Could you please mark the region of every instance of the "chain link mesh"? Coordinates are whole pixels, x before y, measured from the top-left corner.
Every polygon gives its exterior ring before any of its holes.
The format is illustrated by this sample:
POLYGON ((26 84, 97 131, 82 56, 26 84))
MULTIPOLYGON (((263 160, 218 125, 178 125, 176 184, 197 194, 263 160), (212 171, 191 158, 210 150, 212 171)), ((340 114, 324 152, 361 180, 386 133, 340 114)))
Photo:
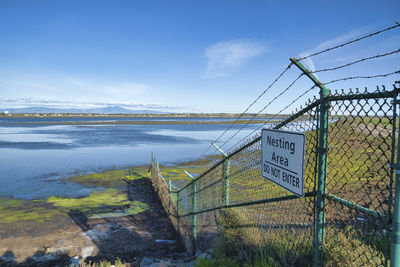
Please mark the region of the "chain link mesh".
MULTIPOLYGON (((236 258, 244 260, 251 257, 251 252, 261 249, 276 262, 284 266, 307 266, 312 264, 313 244, 315 233, 315 221, 316 183, 318 166, 319 99, 285 121, 268 124, 267 128, 306 133, 306 143, 304 177, 305 198, 298 198, 261 176, 261 139, 258 135, 252 140, 240 147, 227 158, 218 157, 218 163, 192 181, 177 182, 170 192, 167 184, 153 162, 151 177, 154 186, 177 231, 182 237, 187 248, 205 250, 216 243, 225 248, 225 252, 235 254, 236 258)), ((389 240, 392 206, 393 171, 390 166, 394 159, 393 106, 391 102, 398 93, 397 89, 389 92, 334 94, 329 97, 330 107, 328 137, 328 163, 324 213, 325 217, 324 264, 328 266, 380 266, 388 264, 389 252, 389 240)))
POLYGON ((387 258, 389 242, 389 200, 391 196, 392 178, 390 165, 392 153, 392 143, 393 109, 392 98, 366 98, 335 101, 331 101, 330 118, 332 122, 329 127, 328 144, 328 167, 327 192, 328 196, 325 208, 326 228, 325 247, 332 255, 327 255, 326 261, 328 265, 343 266, 381 266, 387 264, 387 258))

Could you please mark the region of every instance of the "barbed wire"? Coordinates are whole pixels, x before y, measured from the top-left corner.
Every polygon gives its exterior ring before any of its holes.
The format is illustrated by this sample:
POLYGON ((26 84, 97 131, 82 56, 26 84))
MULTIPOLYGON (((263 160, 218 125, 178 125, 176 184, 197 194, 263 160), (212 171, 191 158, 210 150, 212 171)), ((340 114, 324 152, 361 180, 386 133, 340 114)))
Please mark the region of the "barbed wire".
POLYGON ((270 121, 274 119, 284 111, 287 109, 297 101, 312 90, 316 87, 317 87, 317 85, 313 85, 313 86, 304 92, 296 98, 286 106, 277 113, 272 117, 254 130, 245 137, 236 143, 231 147, 230 147, 228 151, 232 151, 233 147, 234 148, 256 132, 257 131, 266 124, 270 122, 270 121))
POLYGON ((256 114, 249 120, 236 132, 220 146, 221 148, 225 145, 231 140, 253 120, 261 113, 267 108, 277 99, 290 89, 304 74, 302 73, 285 89, 275 97, 265 106, 256 114))
MULTIPOLYGON (((282 73, 257 97, 229 126, 223 133, 219 135, 217 139, 212 142, 208 147, 200 156, 200 158, 204 156, 212 147, 212 144, 218 142, 228 131, 232 129, 233 125, 237 123, 250 108, 283 76, 292 65, 291 62, 282 73)), ((336 46, 325 49, 300 58, 298 60, 302 60, 327 52, 362 40, 382 33, 391 30, 395 28, 400 27, 400 23, 396 22, 396 24, 392 26, 386 28, 363 36, 341 44, 336 46)), ((395 54, 400 52, 400 49, 383 54, 380 54, 373 56, 360 59, 340 66, 318 70, 312 72, 310 73, 315 73, 340 69, 346 67, 365 61, 395 54)), ((248 121, 236 132, 220 146, 221 148, 229 142, 245 127, 270 105, 274 101, 280 96, 288 90, 303 74, 301 74, 289 87, 284 90, 248 121)), ((341 81, 356 79, 368 79, 382 77, 386 77, 400 72, 400 71, 396 71, 391 73, 367 76, 359 76, 349 77, 333 80, 323 84, 325 85, 341 81)), ((283 109, 280 112, 284 111, 286 109, 296 101, 299 99, 297 98, 283 109)), ((261 127, 270 121, 270 119, 261 126, 261 127)), ((314 86, 304 93, 304 94, 311 90, 314 86)), ((281 113, 277 113, 273 118, 274 118, 281 113)), ((298 96, 302 98, 302 95, 298 96)), ((242 139, 239 143, 243 141, 242 139)), ((237 145, 236 143, 233 147, 237 145)), ((214 150, 211 154, 215 152, 214 150)))
POLYGON ((316 52, 312 54, 302 57, 298 59, 299 61, 302 60, 318 55, 335 49, 354 43, 373 36, 391 30, 395 28, 400 27, 400 23, 395 22, 397 23, 396 24, 379 31, 363 36, 339 45, 316 52))
POLYGON ((335 67, 312 71, 309 73, 316 73, 328 71, 331 71, 339 69, 353 65, 361 62, 373 59, 375 59, 391 55, 395 54, 400 52, 400 49, 398 49, 384 54, 380 54, 373 56, 360 59, 343 65, 335 67))
POLYGON ((294 63, 290 63, 277 77, 258 97, 241 113, 238 117, 218 138, 212 142, 208 148, 200 155, 200 158, 205 155, 208 150, 212 147, 212 143, 215 143, 219 141, 221 137, 225 135, 242 116, 269 90, 286 72, 290 69, 293 64, 294 63))
POLYGON ((398 70, 393 72, 385 74, 381 74, 368 76, 359 76, 347 77, 333 80, 329 82, 323 83, 323 85, 326 85, 334 83, 341 81, 351 80, 356 79, 367 79, 378 78, 390 76, 396 74, 400 74, 400 70, 398 70))

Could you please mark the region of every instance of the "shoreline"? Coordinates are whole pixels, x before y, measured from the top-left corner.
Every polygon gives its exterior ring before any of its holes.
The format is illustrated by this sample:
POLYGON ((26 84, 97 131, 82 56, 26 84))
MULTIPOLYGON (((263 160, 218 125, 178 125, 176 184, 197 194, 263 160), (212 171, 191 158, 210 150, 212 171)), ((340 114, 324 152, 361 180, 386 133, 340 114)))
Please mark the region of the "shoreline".
POLYGON ((276 115, 276 118, 286 118, 290 116, 289 114, 282 114, 278 115, 274 114, 251 114, 247 113, 242 115, 235 113, 181 113, 159 114, 106 114, 94 113, 90 114, 82 113, 10 113, 8 114, 0 113, 0 118, 19 118, 21 117, 26 118, 49 117, 64 118, 77 117, 90 118, 95 117, 118 118, 177 118, 234 118, 254 118, 252 117, 261 118, 269 118, 276 115))
MULTIPOLYGON (((4 123, 1 125, 112 125, 116 124, 123 125, 163 125, 161 124, 169 125, 167 124, 176 125, 180 125, 191 124, 189 125, 198 124, 209 124, 213 125, 224 124, 230 124, 234 121, 75 121, 77 122, 69 121, 62 121, 60 122, 22 122, 4 123)), ((254 120, 250 121, 246 120, 239 120, 234 124, 254 124, 269 123, 273 123, 277 122, 276 120, 272 121, 254 120)))
MULTIPOLYGON (((68 261, 73 257, 87 258, 97 261, 116 256, 126 261, 130 261, 145 256, 151 255, 151 251, 155 250, 160 251, 160 257, 167 255, 168 248, 172 247, 170 243, 160 243, 156 240, 171 240, 179 253, 183 251, 172 226, 165 227, 158 229, 160 220, 164 226, 170 223, 153 191, 151 183, 147 178, 149 174, 149 165, 133 166, 65 177, 65 181, 77 183, 85 187, 95 189, 89 195, 78 197, 58 197, 52 196, 45 199, 33 199, 29 200, 10 197, 0 197, 0 211, 3 215, 0 219, 0 266, 3 261, 18 263, 24 263, 32 260, 38 262, 64 259, 68 261), (148 221, 147 225, 140 224, 144 220, 148 221), (139 241, 135 243, 129 242, 133 239, 139 241), (152 236, 147 235, 151 232, 152 236)), ((180 167, 176 166, 163 166, 164 175, 175 175, 180 167)), ((192 166, 192 170, 199 170, 199 166, 192 166)))

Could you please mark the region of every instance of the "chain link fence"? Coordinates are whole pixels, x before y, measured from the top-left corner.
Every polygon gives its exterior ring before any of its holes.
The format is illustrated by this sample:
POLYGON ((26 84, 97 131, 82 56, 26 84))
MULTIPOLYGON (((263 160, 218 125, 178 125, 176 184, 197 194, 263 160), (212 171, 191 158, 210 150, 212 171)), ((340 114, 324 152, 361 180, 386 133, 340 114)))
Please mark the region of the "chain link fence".
POLYGON ((304 197, 299 198, 261 176, 261 137, 257 135, 229 155, 221 156, 217 163, 199 176, 188 182, 182 183, 173 183, 164 179, 159 171, 158 164, 153 157, 151 171, 151 179, 156 190, 178 233, 189 251, 206 250, 213 244, 224 249, 224 253, 235 255, 238 260, 245 260, 251 258, 255 251, 261 251, 276 263, 283 266, 305 266, 322 264, 326 266, 384 266, 389 264, 390 254, 390 238, 394 198, 394 184, 393 180, 397 146, 396 131, 397 116, 393 102, 400 90, 398 87, 390 91, 378 90, 374 92, 334 93, 327 97, 328 113, 327 150, 320 149, 321 100, 316 100, 300 111, 285 120, 269 123, 265 128, 305 133, 306 137, 304 176, 304 197), (318 177, 320 153, 327 154, 327 164, 322 166, 326 172, 326 180, 323 188, 319 188, 318 177), (322 224, 317 228, 317 214, 323 215, 322 224), (317 246, 322 246, 322 252, 318 261, 317 246), (317 190, 322 193, 322 200, 317 200, 317 190))

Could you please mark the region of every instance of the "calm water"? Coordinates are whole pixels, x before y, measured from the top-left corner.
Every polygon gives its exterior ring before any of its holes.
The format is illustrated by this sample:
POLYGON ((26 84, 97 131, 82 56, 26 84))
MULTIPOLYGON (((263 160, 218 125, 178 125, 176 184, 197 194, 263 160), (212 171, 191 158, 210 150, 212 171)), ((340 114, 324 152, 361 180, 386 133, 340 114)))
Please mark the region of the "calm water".
MULTIPOLYGON (((65 182, 64 178, 74 174, 92 172, 117 167, 136 166, 150 163, 151 152, 155 153, 157 159, 164 164, 169 164, 197 158, 209 145, 216 138, 227 128, 230 124, 205 124, 195 125, 191 124, 173 125, 164 124, 134 125, 109 124, 105 125, 69 125, 19 124, 26 122, 96 121, 157 120, 206 120, 215 121, 232 119, 198 118, 109 118, 0 118, 0 196, 24 198, 45 198, 53 195, 70 197, 87 195, 92 189, 83 187, 75 183, 65 182)), ((239 140, 248 134, 259 126, 253 124, 246 127, 234 140, 239 140)), ((238 129, 243 125, 235 125, 233 129, 238 129)))

